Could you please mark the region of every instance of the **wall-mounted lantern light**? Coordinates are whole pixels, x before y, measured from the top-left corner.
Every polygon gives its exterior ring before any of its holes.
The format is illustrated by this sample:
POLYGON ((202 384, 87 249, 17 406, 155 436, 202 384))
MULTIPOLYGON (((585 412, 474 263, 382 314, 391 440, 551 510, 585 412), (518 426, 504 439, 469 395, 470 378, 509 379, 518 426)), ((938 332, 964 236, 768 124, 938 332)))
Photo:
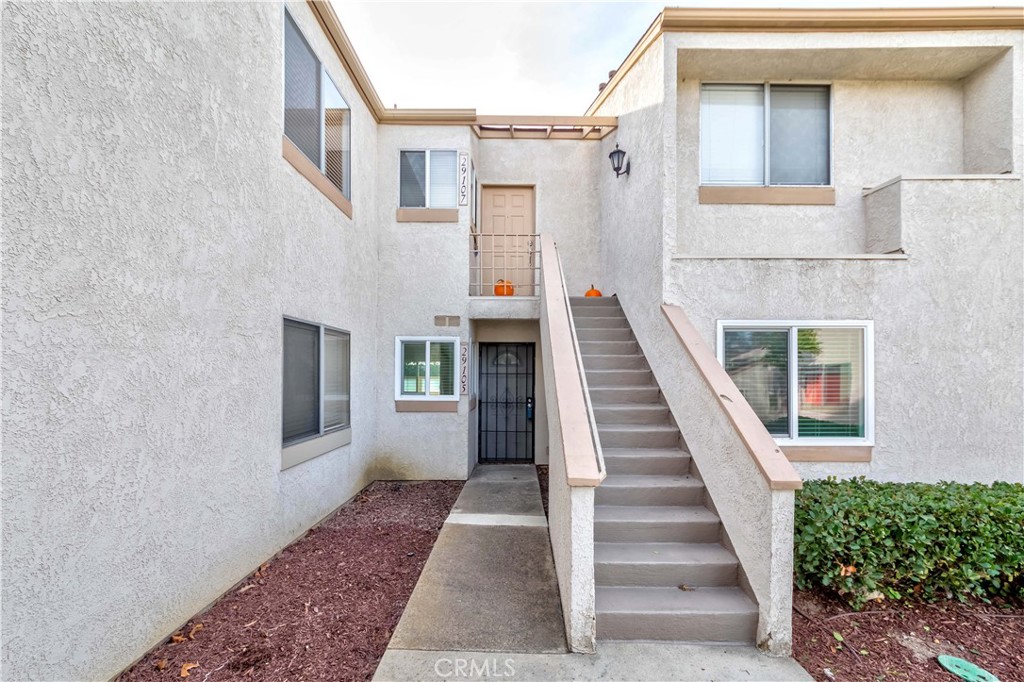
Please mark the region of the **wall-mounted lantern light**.
POLYGON ((627 153, 619 148, 617 143, 615 149, 608 155, 611 162, 612 168, 616 175, 618 177, 624 174, 627 175, 630 173, 630 164, 627 160, 623 169, 623 163, 627 153))

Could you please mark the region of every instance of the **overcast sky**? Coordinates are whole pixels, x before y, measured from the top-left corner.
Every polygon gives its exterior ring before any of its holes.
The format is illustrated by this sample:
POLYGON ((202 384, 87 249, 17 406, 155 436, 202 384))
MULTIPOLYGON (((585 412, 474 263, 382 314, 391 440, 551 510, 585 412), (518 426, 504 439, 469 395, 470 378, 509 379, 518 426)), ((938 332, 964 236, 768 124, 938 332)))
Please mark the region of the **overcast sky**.
MULTIPOLYGON (((581 115, 596 95, 598 86, 623 60, 665 4, 653 2, 545 2, 523 3, 411 2, 358 2, 331 0, 385 107, 476 108, 480 114, 540 114, 581 115)), ((768 2, 725 0, 688 0, 686 7, 805 7, 1021 6, 1022 0, 827 0, 774 0, 768 2)))

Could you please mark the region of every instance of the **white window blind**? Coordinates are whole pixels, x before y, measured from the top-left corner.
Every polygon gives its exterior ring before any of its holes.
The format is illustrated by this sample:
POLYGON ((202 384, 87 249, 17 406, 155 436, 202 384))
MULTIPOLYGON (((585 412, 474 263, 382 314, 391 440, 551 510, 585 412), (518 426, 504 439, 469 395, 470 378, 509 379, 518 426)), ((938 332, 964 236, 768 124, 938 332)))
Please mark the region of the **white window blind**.
POLYGON ((418 399, 425 400, 457 400, 457 365, 459 341, 457 338, 439 338, 396 338, 396 400, 418 399))
POLYGON ((350 198, 351 192, 350 166, 351 162, 351 115, 347 104, 330 77, 324 71, 322 75, 322 90, 324 102, 323 122, 324 138, 324 156, 322 169, 327 178, 339 189, 346 198, 350 198))
POLYGON ((705 84, 701 86, 700 125, 701 184, 776 185, 827 185, 831 182, 830 173, 831 138, 830 127, 830 86, 808 85, 744 84, 705 84))
POLYGON ((432 150, 429 155, 430 168, 429 179, 429 208, 456 208, 458 195, 457 186, 457 155, 455 151, 441 150, 432 150))
POLYGON ((456 208, 458 197, 457 152, 452 150, 402 150, 400 154, 399 206, 403 208, 456 208))
POLYGON ((324 375, 323 416, 325 429, 350 425, 350 338, 348 334, 334 330, 324 329, 324 375))
POLYGON ((864 412, 864 345, 863 330, 836 328, 800 328, 801 341, 798 353, 798 383, 799 387, 798 438, 861 438, 865 435, 864 412))
POLYGON ((701 101, 701 181, 708 184, 762 184, 764 180, 764 87, 757 85, 705 85, 702 90, 701 101))

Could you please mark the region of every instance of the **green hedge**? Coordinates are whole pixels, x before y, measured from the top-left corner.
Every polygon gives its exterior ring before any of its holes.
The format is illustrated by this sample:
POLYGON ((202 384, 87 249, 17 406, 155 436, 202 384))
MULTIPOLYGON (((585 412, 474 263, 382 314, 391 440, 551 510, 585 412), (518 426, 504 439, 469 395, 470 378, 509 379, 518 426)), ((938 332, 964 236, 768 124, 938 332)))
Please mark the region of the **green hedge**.
POLYGON ((990 485, 949 483, 929 484, 878 483, 861 478, 842 481, 831 479, 806 482, 796 496, 794 566, 796 587, 806 589, 822 586, 841 595, 858 608, 872 598, 899 599, 914 596, 928 599, 966 596, 1024 598, 1024 485, 1004 483, 990 485))

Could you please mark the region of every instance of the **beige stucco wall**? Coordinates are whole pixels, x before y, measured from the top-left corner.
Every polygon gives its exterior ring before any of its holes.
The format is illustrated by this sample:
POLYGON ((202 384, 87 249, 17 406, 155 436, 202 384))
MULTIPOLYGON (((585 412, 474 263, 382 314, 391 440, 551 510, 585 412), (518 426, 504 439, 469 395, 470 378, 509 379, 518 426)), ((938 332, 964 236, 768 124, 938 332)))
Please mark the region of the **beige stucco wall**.
POLYGON ((451 149, 470 153, 472 132, 468 127, 387 125, 379 127, 378 144, 376 227, 379 239, 375 266, 378 274, 377 333, 380 343, 376 369, 380 379, 376 402, 380 429, 374 451, 373 477, 384 479, 466 479, 471 468, 467 458, 470 436, 465 424, 469 418, 469 396, 461 396, 457 413, 397 412, 395 405, 395 338, 399 336, 458 336, 463 343, 470 339, 467 311, 469 286, 469 206, 459 207, 457 223, 396 223, 399 195, 399 152, 404 149, 451 149), (434 317, 440 315, 460 317, 459 327, 436 327, 434 317))
POLYGON ((699 255, 822 255, 863 253, 866 245, 862 190, 898 175, 936 175, 964 173, 998 173, 1021 167, 1024 156, 1024 125, 1021 118, 1022 36, 1019 30, 890 33, 679 33, 667 35, 667 69, 677 68, 681 75, 675 87, 679 137, 673 146, 678 157, 678 215, 676 252, 699 255), (699 86, 705 72, 709 82, 733 80, 753 82, 764 79, 832 83, 833 179, 836 190, 836 206, 699 205, 697 196, 699 184, 699 86), (892 59, 874 59, 872 51, 891 51, 892 59), (709 49, 717 58, 704 65, 700 56, 709 49), (807 51, 808 58, 799 59, 800 50, 807 51))
POLYGON ((353 109, 353 221, 346 217, 282 158, 282 7, 277 3, 210 4, 4 3, 2 12, 3 314, 3 679, 108 679, 363 486, 378 420, 377 227, 374 222, 376 128, 304 2, 288 5, 353 109), (352 330, 352 445, 281 472, 281 339, 284 314, 352 330))
POLYGON ((598 185, 594 179, 608 161, 601 154, 602 145, 594 141, 498 139, 479 139, 478 176, 481 185, 531 185, 535 187, 536 215, 536 228, 539 233, 552 235, 558 244, 570 295, 583 295, 592 283, 599 283, 601 276, 599 262, 600 232, 597 228, 600 208, 598 185))
POLYGON ((875 392, 875 449, 869 464, 798 464, 797 470, 807 477, 860 474, 883 480, 923 481, 958 480, 965 481, 1024 480, 1024 428, 1018 416, 1024 412, 1024 386, 1022 380, 1024 326, 1018 313, 1024 306, 1024 192, 1019 177, 1000 179, 908 180, 898 184, 902 241, 907 260, 683 259, 671 261, 665 297, 684 308, 707 341, 714 339, 717 319, 861 319, 874 321, 875 392))

